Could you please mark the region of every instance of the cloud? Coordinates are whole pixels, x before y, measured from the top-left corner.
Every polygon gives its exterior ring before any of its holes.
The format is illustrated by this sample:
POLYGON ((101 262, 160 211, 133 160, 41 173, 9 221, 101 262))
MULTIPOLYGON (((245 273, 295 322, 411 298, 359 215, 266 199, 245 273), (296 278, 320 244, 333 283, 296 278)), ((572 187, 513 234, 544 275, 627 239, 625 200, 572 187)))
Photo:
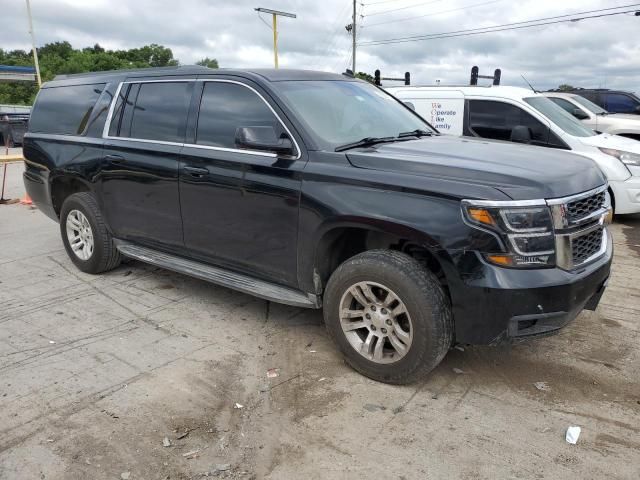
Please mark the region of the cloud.
MULTIPOLYGON (((253 9, 258 6, 294 12, 299 18, 279 18, 280 67, 321 69, 342 72, 351 63, 351 39, 344 27, 351 22, 352 1, 348 0, 326 0, 319 2, 296 0, 91 0, 31 0, 38 44, 68 39, 76 48, 98 43, 107 48, 130 48, 155 42, 170 47, 183 64, 192 63, 206 56, 218 59, 222 67, 269 67, 273 63, 271 17, 263 14, 262 21, 253 9)), ((414 83, 429 84, 440 78, 443 83, 467 83, 471 66, 479 65, 483 74, 502 68, 504 84, 523 85, 522 74, 538 88, 549 88, 564 83, 587 87, 606 87, 639 90, 640 52, 637 36, 640 19, 632 14, 556 25, 470 36, 389 45, 361 46, 357 50, 358 70, 372 73, 377 67, 387 76, 399 76, 410 70, 414 83)), ((517 2, 506 0, 491 2, 479 0, 400 0, 373 5, 374 1, 358 0, 359 42, 454 31, 624 5, 624 0, 525 0, 517 2), (393 12, 370 15, 399 8, 393 12)), ((3 17, 0 21, 0 46, 5 49, 30 49, 24 2, 9 2, 3 8, 3 17)))

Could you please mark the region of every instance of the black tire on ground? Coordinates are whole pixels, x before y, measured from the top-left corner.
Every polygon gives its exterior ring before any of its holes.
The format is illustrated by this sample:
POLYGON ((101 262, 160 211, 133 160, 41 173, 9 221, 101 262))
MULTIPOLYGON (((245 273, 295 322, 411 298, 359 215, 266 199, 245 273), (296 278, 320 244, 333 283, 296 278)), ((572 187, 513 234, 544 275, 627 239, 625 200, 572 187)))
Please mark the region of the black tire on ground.
POLYGON ((88 192, 81 192, 70 195, 63 203, 60 214, 60 230, 65 248, 70 258, 77 268, 84 272, 95 274, 111 270, 117 267, 121 261, 121 256, 114 243, 113 238, 107 229, 94 196, 88 192), (66 229, 67 217, 72 210, 79 210, 88 220, 92 231, 94 242, 94 251, 87 260, 82 260, 75 254, 70 245, 66 229))
POLYGON ((396 251, 386 250, 372 250, 357 255, 347 260, 334 271, 327 285, 324 296, 324 316, 326 327, 347 361, 355 370, 372 379, 386 383, 399 384, 409 383, 425 375, 436 367, 442 360, 452 345, 453 337, 453 323, 450 302, 435 275, 410 256, 396 251), (413 329, 413 338, 408 352, 401 358, 393 363, 381 364, 364 357, 350 344, 342 329, 339 313, 342 296, 353 284, 364 281, 382 284, 392 290, 404 303, 411 318, 413 329))

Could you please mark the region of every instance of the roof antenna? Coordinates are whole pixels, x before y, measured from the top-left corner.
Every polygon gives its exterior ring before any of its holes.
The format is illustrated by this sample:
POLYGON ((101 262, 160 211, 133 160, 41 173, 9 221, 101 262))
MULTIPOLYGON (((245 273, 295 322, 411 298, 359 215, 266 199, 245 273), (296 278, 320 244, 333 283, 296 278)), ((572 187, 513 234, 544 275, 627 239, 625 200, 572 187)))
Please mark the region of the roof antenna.
POLYGON ((531 90, 535 93, 541 93, 535 89, 534 88, 526 78, 521 73, 521 76, 523 79, 527 84, 531 90))

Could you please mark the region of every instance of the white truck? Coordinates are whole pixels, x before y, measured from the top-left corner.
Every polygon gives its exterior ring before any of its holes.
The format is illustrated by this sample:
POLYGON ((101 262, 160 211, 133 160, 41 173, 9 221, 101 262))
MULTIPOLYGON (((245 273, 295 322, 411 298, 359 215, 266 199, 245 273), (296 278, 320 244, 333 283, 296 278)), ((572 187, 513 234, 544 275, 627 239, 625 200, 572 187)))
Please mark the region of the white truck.
POLYGON ((615 213, 628 214, 640 212, 640 142, 632 139, 606 133, 598 133, 585 125, 543 95, 524 88, 501 86, 398 86, 385 89, 404 102, 433 125, 442 134, 457 135, 523 143, 543 147, 564 149, 594 160, 607 177, 615 213))
POLYGON ((616 113, 609 113, 604 109, 582 96, 570 93, 554 92, 544 92, 543 95, 547 97, 559 106, 589 127, 598 132, 608 133, 623 136, 637 140, 640 140, 640 115, 616 113))

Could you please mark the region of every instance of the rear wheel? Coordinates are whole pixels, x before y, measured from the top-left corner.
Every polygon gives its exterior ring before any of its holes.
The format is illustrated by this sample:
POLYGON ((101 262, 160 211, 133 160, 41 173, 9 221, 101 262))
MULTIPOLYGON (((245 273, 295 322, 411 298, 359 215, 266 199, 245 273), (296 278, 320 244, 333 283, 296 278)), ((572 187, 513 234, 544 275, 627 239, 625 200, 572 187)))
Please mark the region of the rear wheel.
POLYGON ((60 215, 60 227, 64 245, 71 260, 82 271, 88 273, 99 273, 113 269, 120 264, 121 257, 114 243, 111 235, 105 225, 96 201, 92 194, 87 191, 70 195, 63 203, 60 215))
POLYGON ((407 383, 430 371, 438 365, 452 344, 453 328, 449 302, 436 277, 413 258, 399 252, 384 250, 373 250, 358 255, 344 262, 331 276, 324 297, 324 315, 327 329, 351 366, 362 374, 379 381, 390 383, 407 383))

